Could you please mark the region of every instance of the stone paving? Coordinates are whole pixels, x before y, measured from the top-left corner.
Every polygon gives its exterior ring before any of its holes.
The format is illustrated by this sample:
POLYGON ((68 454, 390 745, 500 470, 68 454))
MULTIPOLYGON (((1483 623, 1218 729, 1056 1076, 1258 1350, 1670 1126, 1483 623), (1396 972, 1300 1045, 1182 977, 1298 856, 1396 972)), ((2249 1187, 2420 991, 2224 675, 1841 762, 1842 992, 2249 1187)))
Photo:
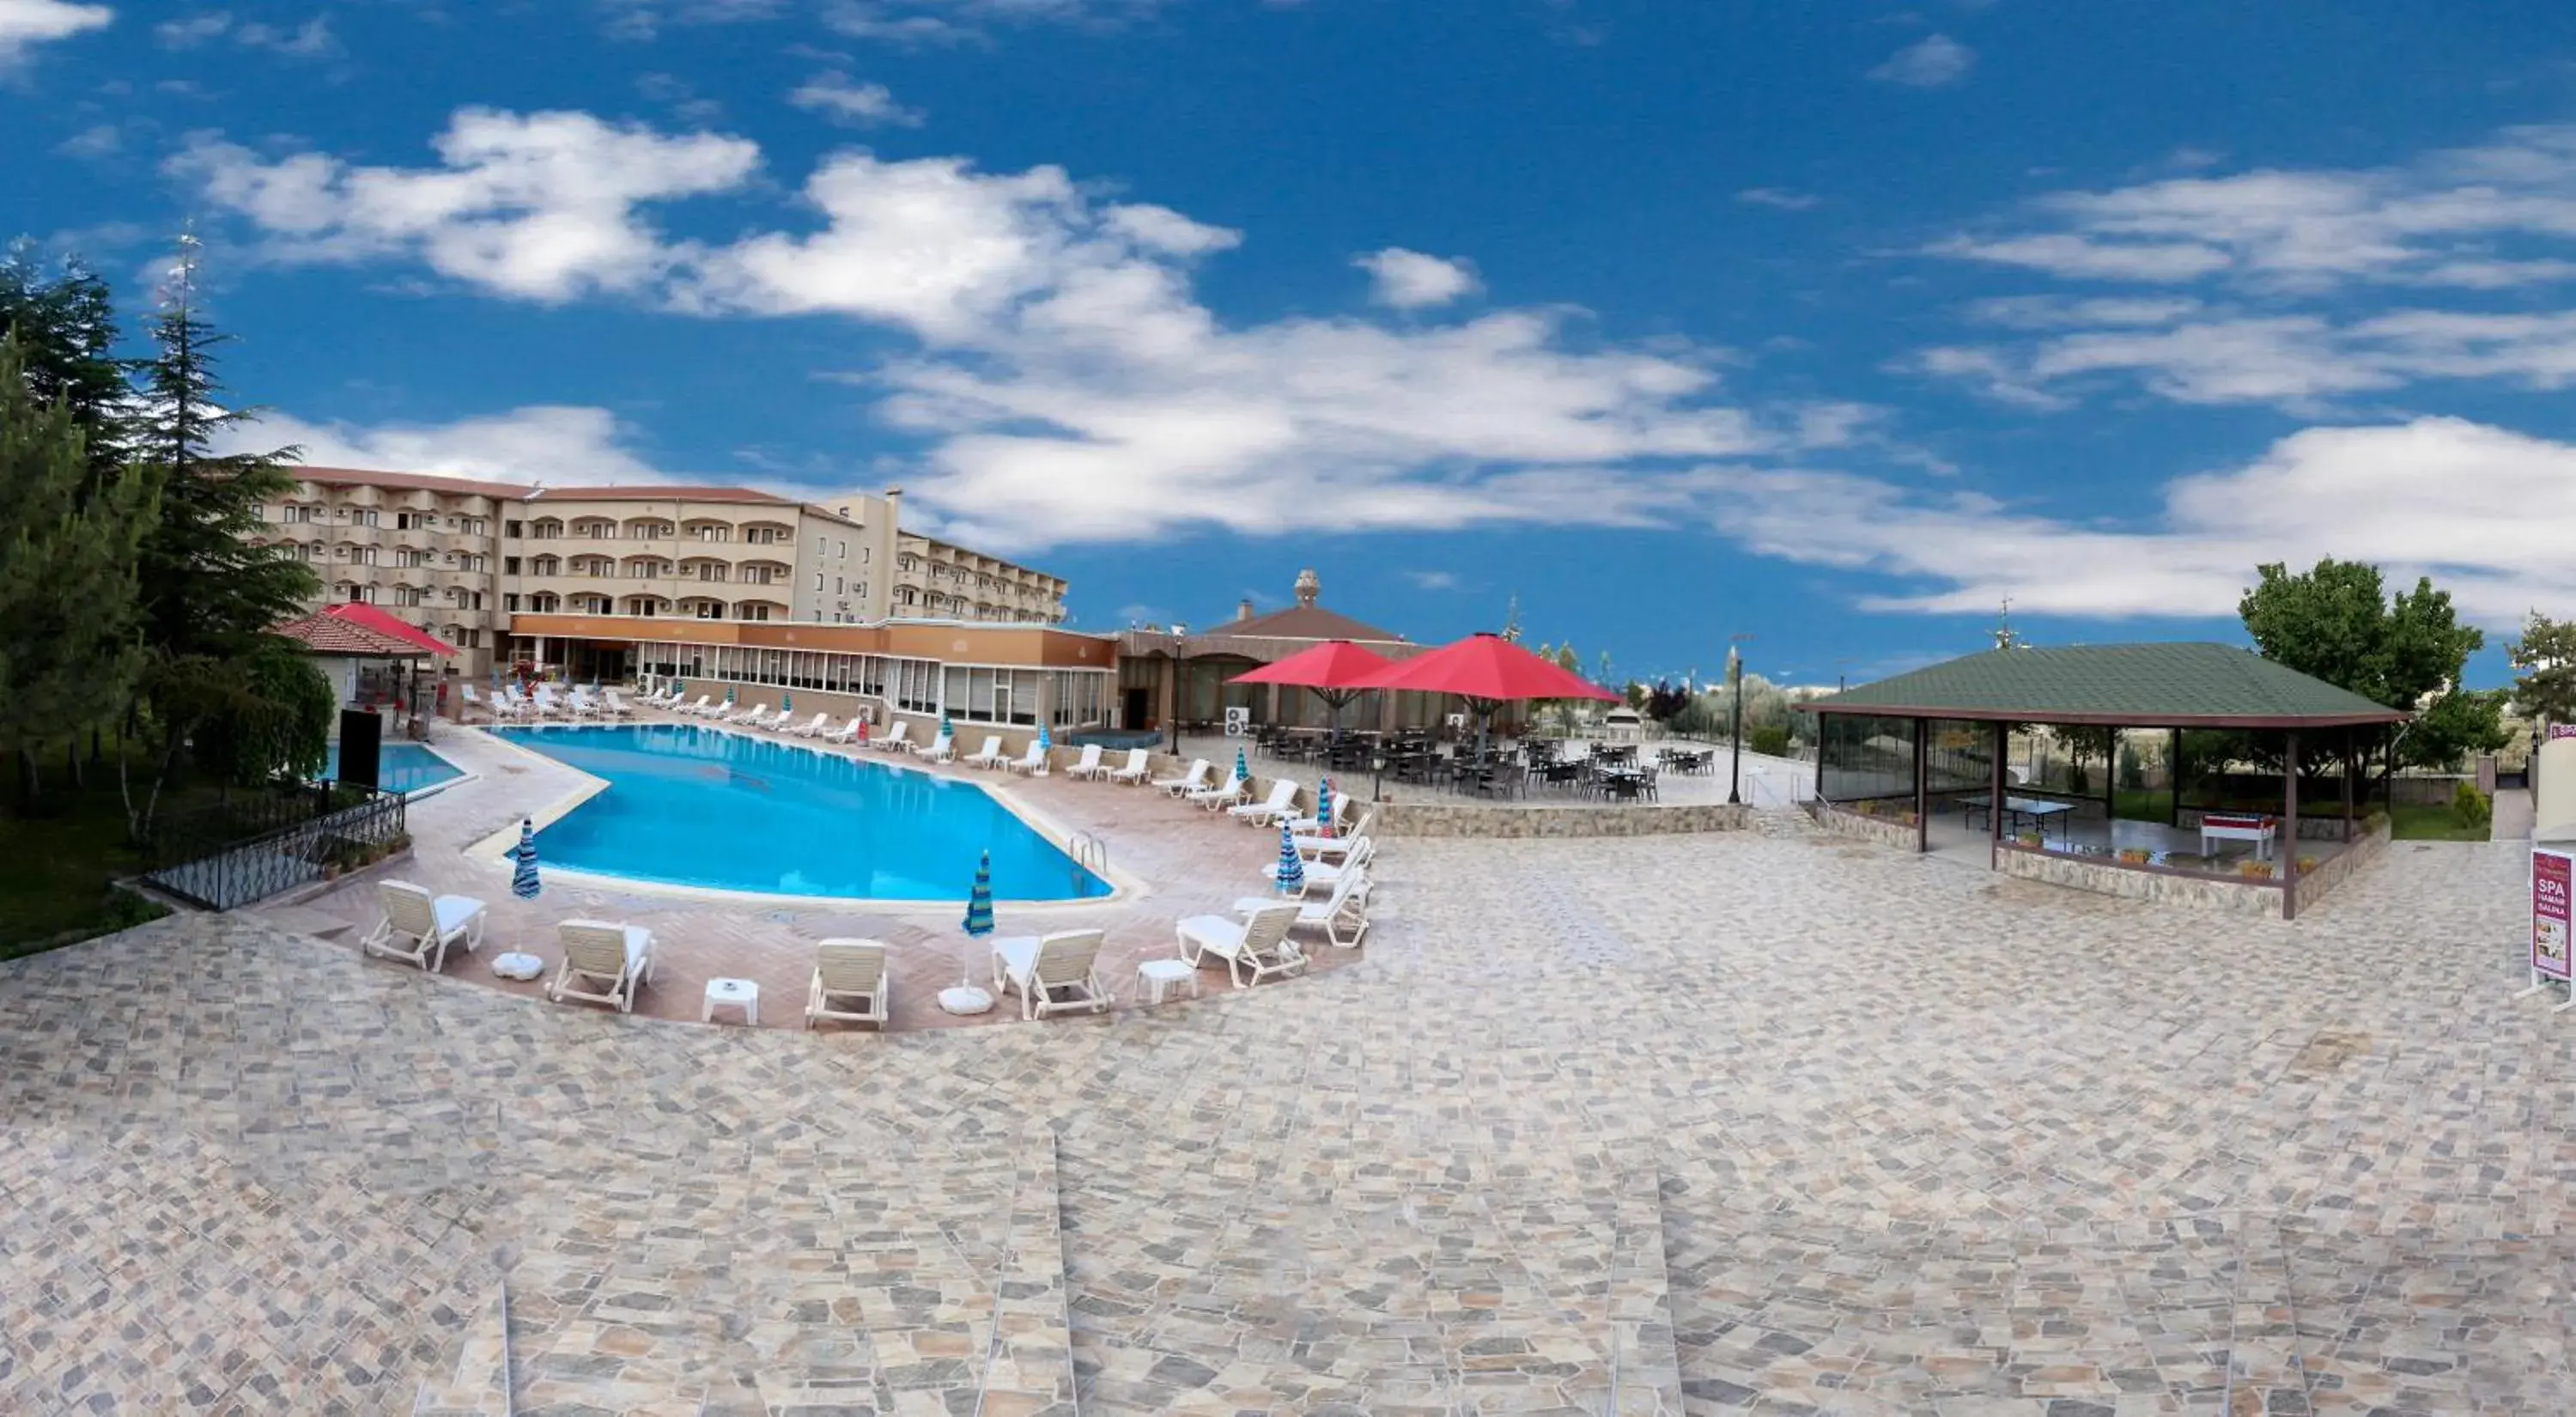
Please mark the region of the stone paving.
POLYGON ((706 1027, 556 1008, 388 964, 254 920, 181 917, 0 968, 0 1412, 451 1412, 944 1413, 1584 1413, 1776 1414, 2553 1413, 2576 1410, 2570 1354, 2576 1023, 2522 997, 2519 847, 2402 843, 2299 922, 2225 919, 2062 891, 1765 821, 1760 832, 1618 840, 1408 843, 1383 855, 1380 923, 1356 961, 1318 977, 1084 1024, 858 1036, 706 1027), (498 1289, 508 1301, 506 1390, 496 1374, 498 1289))

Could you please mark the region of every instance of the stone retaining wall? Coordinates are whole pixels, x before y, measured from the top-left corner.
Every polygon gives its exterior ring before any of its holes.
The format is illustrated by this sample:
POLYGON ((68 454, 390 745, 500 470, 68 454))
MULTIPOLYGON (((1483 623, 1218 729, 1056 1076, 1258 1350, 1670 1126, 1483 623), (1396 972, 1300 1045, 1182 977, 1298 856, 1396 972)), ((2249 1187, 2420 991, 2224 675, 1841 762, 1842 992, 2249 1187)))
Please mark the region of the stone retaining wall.
POLYGON ((2007 875, 2114 896, 2243 914, 2278 918, 2284 909, 2283 891, 2277 883, 2225 879, 2147 867, 2121 865, 2109 859, 2065 856, 2004 842, 1997 853, 1997 869, 2007 875))
POLYGON ((2297 909, 2304 911, 2383 852, 2391 839, 2392 827, 2388 817, 2380 816, 2369 820, 2365 834, 2357 837, 2349 847, 2330 858, 2321 861, 2315 869, 2297 878, 2297 909))
POLYGON ((1891 819, 1869 817, 1819 803, 1813 815, 1826 832, 1872 841, 1911 852, 1919 849, 1918 827, 1891 819))
POLYGON ((1746 804, 1633 805, 1611 806, 1525 805, 1433 802, 1381 804, 1375 832, 1388 837, 1458 837, 1537 838, 1612 837, 1742 830, 1750 825, 1753 808, 1746 804))

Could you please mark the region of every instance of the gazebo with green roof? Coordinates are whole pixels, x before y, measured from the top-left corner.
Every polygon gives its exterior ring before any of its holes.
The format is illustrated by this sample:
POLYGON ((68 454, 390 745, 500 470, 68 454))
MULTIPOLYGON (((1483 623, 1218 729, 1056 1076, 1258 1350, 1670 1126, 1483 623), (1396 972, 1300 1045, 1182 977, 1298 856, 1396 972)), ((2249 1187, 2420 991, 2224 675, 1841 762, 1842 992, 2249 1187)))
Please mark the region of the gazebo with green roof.
MULTIPOLYGON (((2331 748, 2349 764, 2364 735, 2380 734, 2409 715, 2233 646, 2188 642, 1998 649, 1930 666, 1798 705, 1820 717, 1817 793, 1829 806, 1858 797, 1911 798, 1918 850, 1929 850, 1931 814, 1939 797, 1985 804, 1991 850, 2003 851, 2009 795, 2037 790, 2006 783, 2009 735, 2016 724, 2085 729, 2163 729, 2173 734, 2174 814, 2179 825, 2181 734, 2188 729, 2256 733, 2267 747, 2277 739, 2283 760, 2279 833, 2295 872, 2301 745, 2331 748), (1931 736, 1937 723, 1955 743, 1973 726, 1991 725, 1991 743, 1982 751, 1935 752, 1931 736), (1981 769, 1982 782, 1964 778, 1969 767, 1981 769)), ((2344 773, 2341 804, 2347 840, 2354 808, 2351 773, 2344 773)), ((2113 765, 2105 762, 2103 804, 2106 817, 2115 815, 2113 765)))

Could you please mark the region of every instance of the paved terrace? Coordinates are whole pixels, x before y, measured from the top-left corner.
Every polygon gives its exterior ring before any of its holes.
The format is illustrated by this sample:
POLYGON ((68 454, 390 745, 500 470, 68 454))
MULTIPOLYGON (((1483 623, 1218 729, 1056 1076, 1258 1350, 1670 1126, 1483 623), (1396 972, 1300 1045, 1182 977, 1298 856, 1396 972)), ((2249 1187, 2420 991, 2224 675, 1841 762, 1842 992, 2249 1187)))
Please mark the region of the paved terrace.
POLYGON ((2576 1024, 2520 999, 2520 848, 2404 843, 2296 924, 2216 918, 2051 889, 1767 822, 1765 832, 1607 840, 1406 842, 1385 857, 1379 929, 1357 962, 1308 981, 1072 1023, 872 1036, 703 1027, 549 1007, 238 918, 182 917, 0 968, 0 1409, 11 1413, 412 1411, 549 1413, 1054 1412, 1119 1413, 1600 1413, 1615 1382, 1621 1412, 2087 1417, 2175 1413, 2555 1413, 2576 1410, 2568 1353, 2576 1024))

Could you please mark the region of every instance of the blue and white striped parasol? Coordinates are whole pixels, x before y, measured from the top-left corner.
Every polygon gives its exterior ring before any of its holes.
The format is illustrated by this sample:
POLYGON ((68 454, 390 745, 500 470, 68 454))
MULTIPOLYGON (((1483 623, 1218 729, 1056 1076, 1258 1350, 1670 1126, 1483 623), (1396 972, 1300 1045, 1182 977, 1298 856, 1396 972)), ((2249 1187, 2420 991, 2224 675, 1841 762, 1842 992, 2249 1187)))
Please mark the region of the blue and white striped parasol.
POLYGON ((962 926, 969 937, 980 937, 991 934, 995 928, 988 850, 980 857, 962 926))
POLYGON ((1279 858, 1274 874, 1279 891, 1283 896, 1297 896, 1303 893, 1305 885, 1305 869, 1295 847, 1293 827, 1282 821, 1279 858))
POLYGON ((1053 746, 1048 728, 1045 724, 1041 724, 1037 737, 1036 745, 1041 753, 1051 752, 1053 746))
POLYGON ((793 710, 792 693, 783 692, 779 713, 782 720, 793 710))
POLYGON ((1318 791, 1316 811, 1319 835, 1328 838, 1334 836, 1333 797, 1329 776, 1320 780, 1318 791))
POLYGON ((520 843, 511 851, 515 861, 511 884, 512 893, 518 898, 533 900, 539 896, 541 889, 538 867, 538 856, 531 819, 523 818, 520 843))
POLYGON ((1244 749, 1239 746, 1237 760, 1233 772, 1234 778, 1245 783, 1249 783, 1250 779, 1246 754, 1244 749))

